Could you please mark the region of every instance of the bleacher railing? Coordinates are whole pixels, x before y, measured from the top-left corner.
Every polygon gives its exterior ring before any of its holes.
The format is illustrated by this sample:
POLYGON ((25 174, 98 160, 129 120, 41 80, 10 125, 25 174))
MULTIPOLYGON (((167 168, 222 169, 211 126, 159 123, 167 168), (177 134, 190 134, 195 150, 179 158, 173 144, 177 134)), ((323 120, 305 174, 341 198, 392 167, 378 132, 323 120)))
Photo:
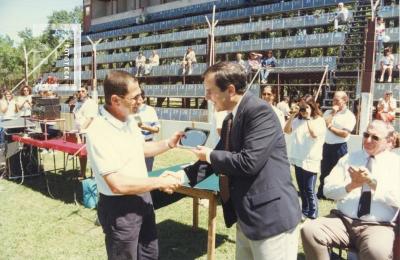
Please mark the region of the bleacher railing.
MULTIPOLYGON (((336 46, 343 44, 345 39, 345 33, 342 32, 330 33, 321 34, 305 35, 282 37, 230 42, 216 43, 216 53, 218 54, 244 52, 266 50, 272 50, 315 47, 336 46)), ((97 55, 97 62, 99 64, 106 63, 134 61, 139 52, 128 52, 124 53, 105 55, 97 55)), ((157 50, 158 53, 161 59, 166 58, 181 58, 187 49, 187 45, 182 47, 178 47, 162 49, 157 50)), ((206 44, 202 45, 196 45, 190 46, 193 48, 197 55, 206 55, 206 44)), ((86 57, 81 59, 81 65, 87 65, 91 64, 91 57, 86 57)), ((56 67, 65 67, 64 61, 61 60, 56 63, 56 67)), ((150 49, 149 51, 144 51, 144 55, 148 57, 151 53, 150 49)), ((73 60, 70 60, 70 66, 73 66, 73 60)))
MULTIPOLYGON (((136 17, 127 19, 122 22, 119 20, 103 24, 94 25, 95 30, 91 29, 93 31, 103 31, 113 29, 115 30, 90 34, 91 39, 107 38, 139 33, 165 30, 184 26, 188 26, 205 23, 204 15, 193 15, 185 18, 170 20, 147 24, 139 25, 136 24, 136 17), (124 26, 132 26, 120 29, 116 29, 124 26)), ((260 6, 255 6, 227 11, 217 12, 216 15, 216 19, 220 21, 234 20, 244 18, 251 16, 258 16, 299 10, 304 9, 309 9, 321 7, 337 5, 339 2, 350 3, 354 0, 296 0, 289 2, 282 2, 260 6)), ((205 9, 199 9, 199 12, 203 13, 205 9)), ((212 7, 210 6, 209 12, 211 13, 212 7)), ((161 18, 166 20, 166 17, 161 18)), ((83 36, 83 43, 85 40, 83 36)), ((176 12, 180 15, 179 11, 176 12)))

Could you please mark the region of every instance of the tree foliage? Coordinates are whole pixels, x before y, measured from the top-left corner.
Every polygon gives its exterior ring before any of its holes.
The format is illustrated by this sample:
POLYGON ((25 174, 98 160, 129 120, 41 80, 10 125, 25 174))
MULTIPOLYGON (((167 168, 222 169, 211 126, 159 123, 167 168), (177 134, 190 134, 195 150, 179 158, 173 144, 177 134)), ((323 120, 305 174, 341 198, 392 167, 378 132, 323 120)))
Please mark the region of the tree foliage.
MULTIPOLYGON (((67 36, 65 35, 65 31, 55 29, 64 24, 82 24, 82 7, 76 7, 71 11, 67 11, 63 10, 59 11, 54 11, 48 18, 47 27, 40 35, 36 36, 33 35, 32 28, 27 28, 17 33, 21 40, 17 45, 8 35, 4 36, 0 36, 0 86, 11 89, 20 81, 24 78, 25 61, 23 48, 25 47, 30 54, 28 56, 28 66, 30 71, 58 45, 60 40, 67 36)), ((53 66, 56 59, 63 51, 61 48, 57 53, 48 59, 48 61, 43 64, 38 72, 33 74, 29 79, 29 83, 32 84, 40 75, 40 71, 50 71, 53 66)))

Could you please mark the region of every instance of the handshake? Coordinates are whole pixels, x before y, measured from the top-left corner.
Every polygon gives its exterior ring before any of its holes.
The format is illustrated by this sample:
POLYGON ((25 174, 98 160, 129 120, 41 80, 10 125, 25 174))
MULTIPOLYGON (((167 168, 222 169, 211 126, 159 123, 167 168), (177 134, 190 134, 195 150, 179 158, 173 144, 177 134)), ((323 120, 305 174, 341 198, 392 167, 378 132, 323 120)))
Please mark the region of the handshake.
POLYGON ((178 188, 182 186, 186 181, 187 183, 187 178, 185 173, 183 170, 176 172, 169 171, 166 171, 161 174, 159 178, 160 185, 159 190, 166 193, 171 194, 178 188))

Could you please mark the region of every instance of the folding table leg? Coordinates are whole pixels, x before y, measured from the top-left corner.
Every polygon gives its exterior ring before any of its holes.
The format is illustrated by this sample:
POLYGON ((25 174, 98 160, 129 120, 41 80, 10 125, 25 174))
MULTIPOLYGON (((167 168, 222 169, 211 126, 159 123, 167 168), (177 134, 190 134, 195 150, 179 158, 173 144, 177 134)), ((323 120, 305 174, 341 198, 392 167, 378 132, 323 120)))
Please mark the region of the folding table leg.
POLYGON ((215 254, 216 234, 216 220, 217 202, 216 195, 214 195, 209 198, 209 206, 208 227, 208 236, 207 255, 207 259, 210 260, 215 260, 215 254))

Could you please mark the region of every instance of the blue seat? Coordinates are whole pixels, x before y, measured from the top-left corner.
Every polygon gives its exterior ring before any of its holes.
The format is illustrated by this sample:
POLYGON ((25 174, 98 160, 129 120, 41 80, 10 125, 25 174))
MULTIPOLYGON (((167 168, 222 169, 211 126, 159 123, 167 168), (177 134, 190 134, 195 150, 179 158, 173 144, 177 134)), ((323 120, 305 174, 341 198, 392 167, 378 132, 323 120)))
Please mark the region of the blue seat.
POLYGON ((182 97, 186 97, 187 95, 186 86, 184 85, 176 85, 177 87, 177 95, 182 97))

